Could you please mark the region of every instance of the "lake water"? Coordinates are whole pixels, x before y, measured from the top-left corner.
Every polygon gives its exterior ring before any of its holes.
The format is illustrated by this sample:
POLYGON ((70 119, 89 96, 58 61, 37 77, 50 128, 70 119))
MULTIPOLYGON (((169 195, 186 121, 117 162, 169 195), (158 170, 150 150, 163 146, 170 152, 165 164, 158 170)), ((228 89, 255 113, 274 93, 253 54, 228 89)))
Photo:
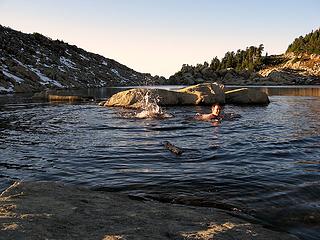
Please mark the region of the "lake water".
MULTIPOLYGON (((267 106, 258 107, 226 105, 224 112, 240 114, 242 117, 233 121, 223 121, 218 127, 206 122, 197 122, 190 119, 198 112, 208 112, 210 107, 173 107, 164 109, 176 117, 160 120, 131 119, 124 117, 130 110, 100 107, 93 103, 70 104, 62 103, 34 102, 29 97, 0 97, 0 188, 3 189, 15 180, 51 180, 84 185, 102 191, 117 191, 147 199, 155 199, 160 201, 220 208, 247 220, 263 224, 273 229, 290 232, 304 239, 320 239, 320 99, 319 88, 309 88, 309 93, 301 88, 291 88, 291 92, 286 88, 263 88, 269 92, 271 103, 267 106), (168 151, 163 145, 163 141, 169 141, 185 151, 181 156, 177 156, 168 151)), ((104 98, 120 89, 101 89, 99 90, 86 90, 86 94, 104 98)))

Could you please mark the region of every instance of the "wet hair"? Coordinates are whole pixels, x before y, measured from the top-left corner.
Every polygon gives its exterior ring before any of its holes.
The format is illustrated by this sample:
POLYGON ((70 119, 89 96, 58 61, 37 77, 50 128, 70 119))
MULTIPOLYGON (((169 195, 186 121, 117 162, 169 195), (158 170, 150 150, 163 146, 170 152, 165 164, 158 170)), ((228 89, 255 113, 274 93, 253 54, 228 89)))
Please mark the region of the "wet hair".
POLYGON ((212 105, 211 109, 215 108, 215 106, 218 106, 220 110, 221 108, 222 110, 222 106, 220 104, 216 103, 212 105))

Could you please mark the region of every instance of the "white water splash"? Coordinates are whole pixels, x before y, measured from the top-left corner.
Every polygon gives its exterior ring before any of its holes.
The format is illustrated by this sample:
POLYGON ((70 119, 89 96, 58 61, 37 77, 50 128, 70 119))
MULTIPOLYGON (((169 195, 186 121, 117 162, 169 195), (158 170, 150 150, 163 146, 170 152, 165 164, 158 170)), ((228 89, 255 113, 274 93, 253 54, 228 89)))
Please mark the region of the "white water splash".
POLYGON ((172 115, 165 112, 164 111, 158 104, 160 100, 159 97, 160 96, 151 96, 150 92, 148 90, 144 97, 143 96, 142 111, 137 113, 136 113, 135 117, 138 118, 169 118, 173 117, 172 115))

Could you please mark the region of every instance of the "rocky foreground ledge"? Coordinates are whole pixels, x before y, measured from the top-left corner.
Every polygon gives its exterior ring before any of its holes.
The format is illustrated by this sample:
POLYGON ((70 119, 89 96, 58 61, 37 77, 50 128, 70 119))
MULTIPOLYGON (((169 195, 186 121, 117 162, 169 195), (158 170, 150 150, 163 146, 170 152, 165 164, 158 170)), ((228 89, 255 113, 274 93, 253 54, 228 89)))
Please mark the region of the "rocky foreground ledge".
POLYGON ((286 233, 282 233, 269 230, 259 225, 249 223, 231 216, 220 210, 209 208, 203 208, 160 203, 151 201, 144 202, 130 199, 129 197, 114 193, 99 192, 79 187, 65 185, 53 182, 16 182, 0 195, 0 239, 23 239, 27 240, 48 239, 98 239, 103 240, 140 239, 221 239, 259 239, 268 240, 272 239, 291 240, 299 239, 286 233))

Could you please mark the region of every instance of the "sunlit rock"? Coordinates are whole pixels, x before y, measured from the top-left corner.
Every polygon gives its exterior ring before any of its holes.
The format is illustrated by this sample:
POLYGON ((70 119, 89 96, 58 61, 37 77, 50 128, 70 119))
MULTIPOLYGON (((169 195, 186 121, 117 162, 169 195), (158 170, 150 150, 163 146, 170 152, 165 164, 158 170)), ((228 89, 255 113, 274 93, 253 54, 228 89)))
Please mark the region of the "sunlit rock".
POLYGON ((229 104, 229 103, 234 104, 269 104, 269 99, 267 94, 266 93, 256 89, 250 88, 243 88, 239 89, 232 90, 225 92, 226 103, 229 104))
POLYGON ((189 94, 166 90, 160 89, 132 89, 120 92, 112 96, 103 106, 122 107, 135 108, 137 109, 144 108, 145 104, 145 98, 148 94, 149 99, 157 99, 158 105, 161 106, 179 105, 180 104, 184 105, 189 104, 189 105, 195 102, 195 96, 189 94))
POLYGON ((191 94, 196 95, 196 100, 195 104, 198 105, 210 105, 214 103, 218 103, 223 104, 225 103, 225 94, 223 90, 224 86, 220 84, 216 83, 202 83, 204 84, 199 84, 178 90, 178 92, 191 94))
POLYGON ((156 99, 158 105, 161 106, 188 105, 209 105, 214 103, 218 103, 225 104, 225 98, 223 88, 223 86, 213 83, 206 83, 204 84, 200 84, 182 89, 177 91, 172 91, 161 89, 132 89, 125 91, 120 92, 112 96, 103 106, 138 108, 142 108, 145 104, 146 96, 147 94, 149 99, 156 99))

